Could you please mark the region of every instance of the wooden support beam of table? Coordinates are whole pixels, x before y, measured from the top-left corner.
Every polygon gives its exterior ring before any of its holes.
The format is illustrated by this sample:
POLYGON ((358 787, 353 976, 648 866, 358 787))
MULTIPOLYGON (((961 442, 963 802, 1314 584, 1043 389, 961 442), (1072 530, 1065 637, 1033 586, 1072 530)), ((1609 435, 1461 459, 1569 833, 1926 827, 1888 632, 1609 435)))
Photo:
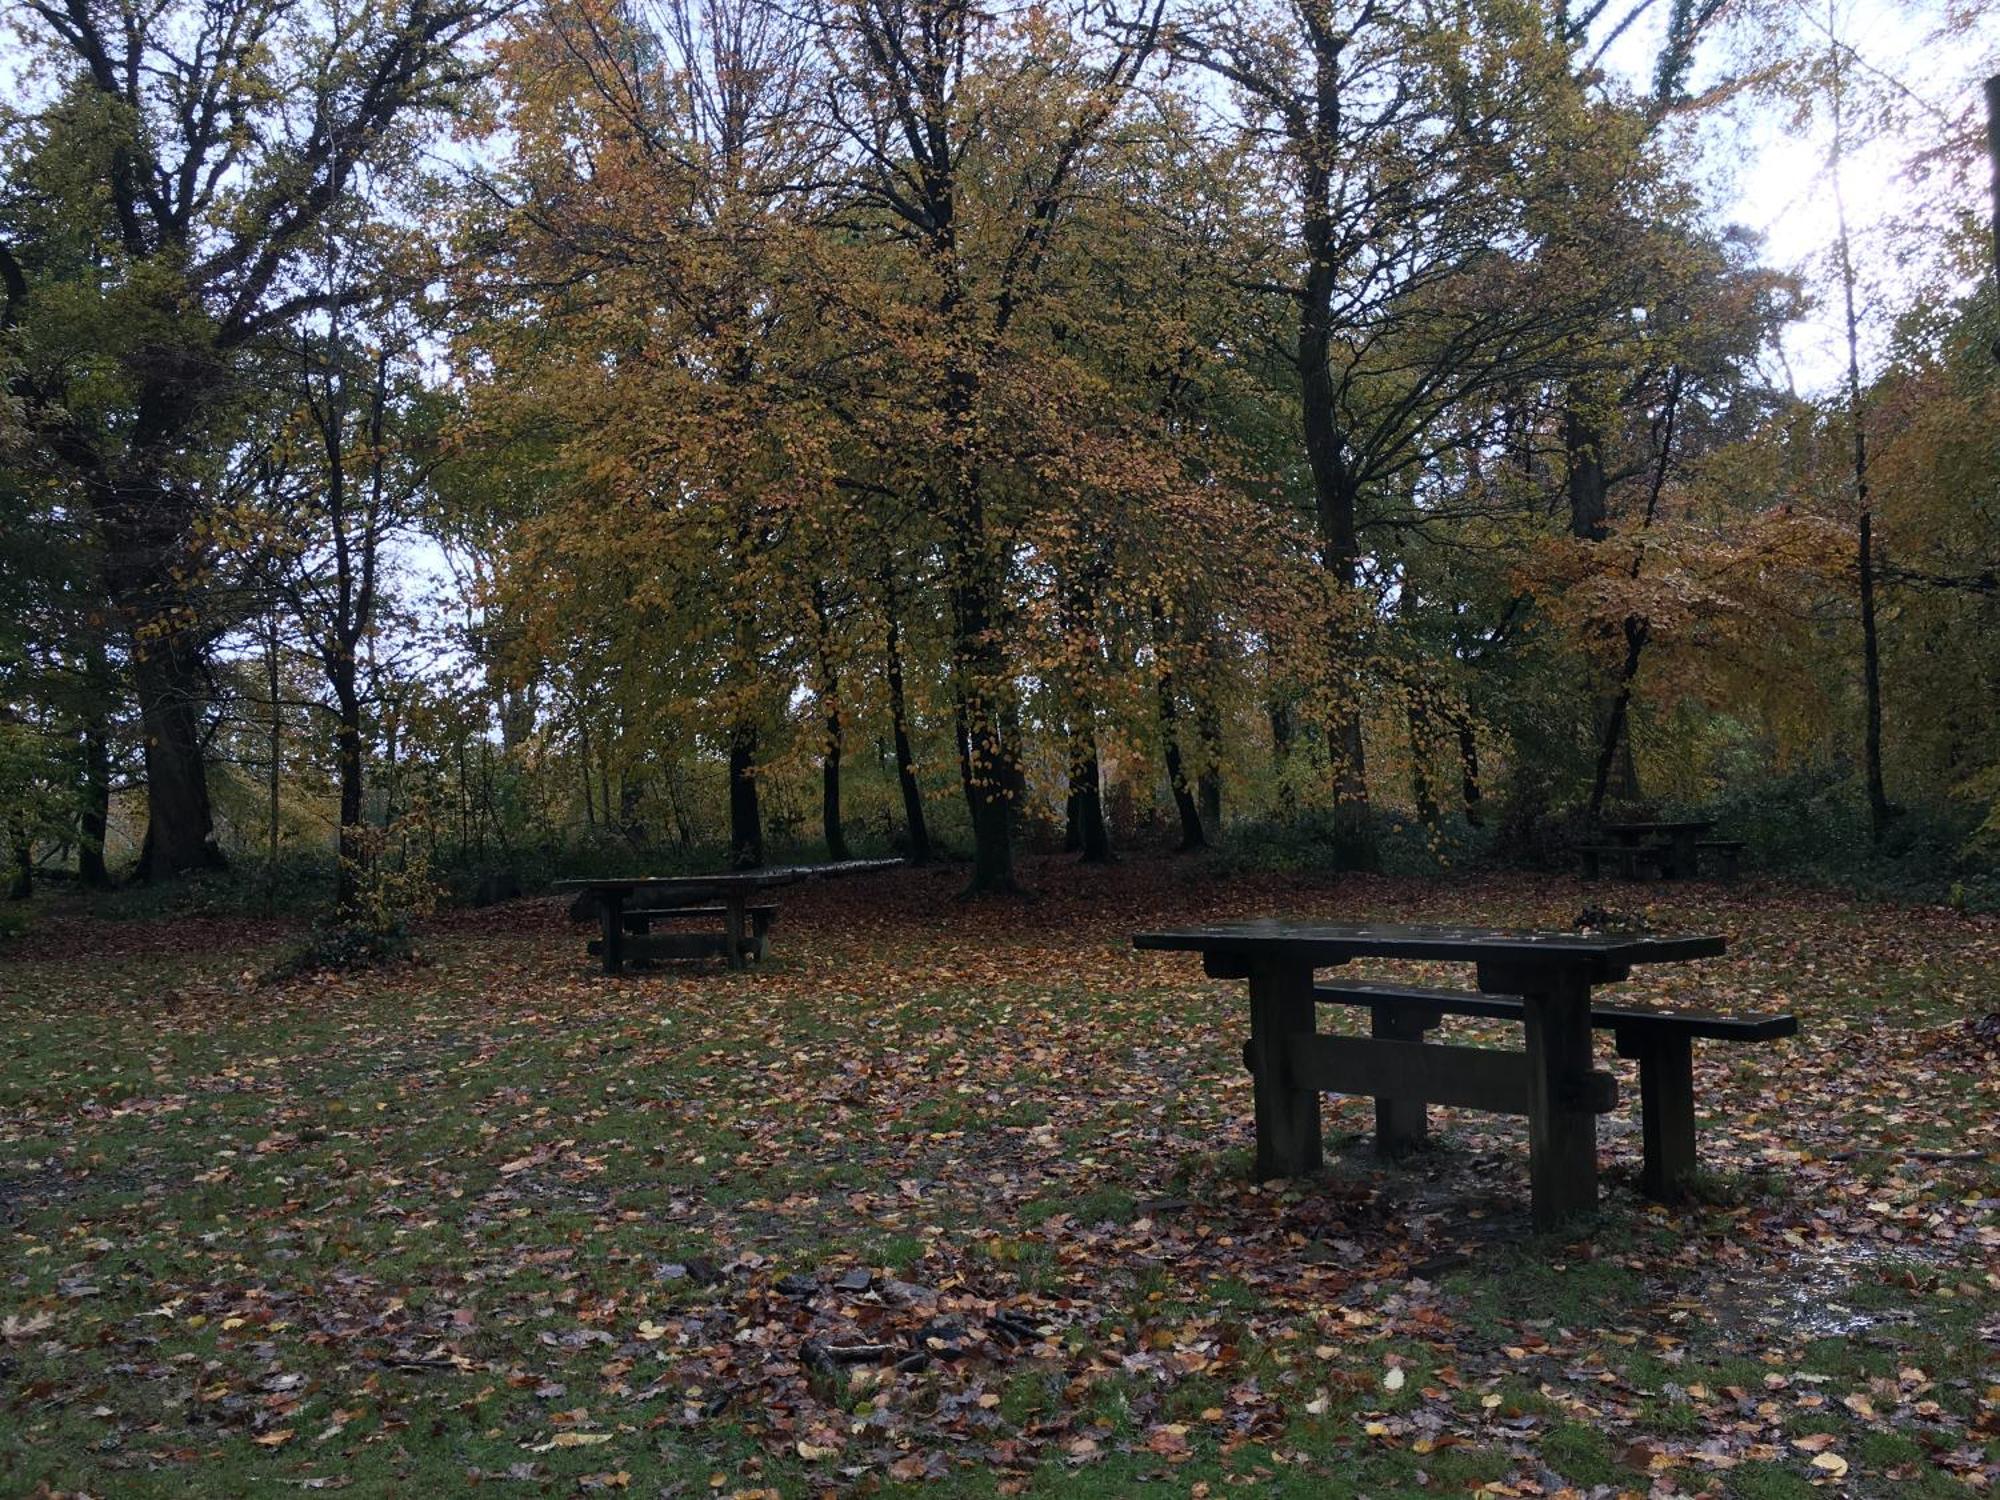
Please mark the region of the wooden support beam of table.
POLYGON ((1538 1230, 1551 1231, 1572 1217, 1596 1211, 1597 1201, 1596 1118, 1566 1086, 1566 1081, 1591 1071, 1590 981, 1572 968, 1514 963, 1480 963, 1477 982, 1483 992, 1519 994, 1523 1000, 1531 1092, 1528 1112, 1533 1222, 1538 1230))
POLYGON ((1321 1168, 1323 1156, 1319 1090, 1294 1080, 1289 1074, 1287 1054, 1301 1033, 1310 1033, 1314 1027, 1313 972, 1311 965, 1289 962, 1254 963, 1248 976, 1252 1033, 1245 1053, 1252 1072, 1256 1130, 1255 1179, 1305 1177, 1321 1168))
POLYGON ((615 974, 622 970, 623 950, 626 939, 622 914, 626 893, 615 888, 599 892, 603 935, 599 947, 604 973, 615 974))
MULTIPOLYGON (((1531 1062, 1527 1053, 1501 1049, 1343 1036, 1295 1034, 1289 1048, 1289 1076, 1293 1084, 1345 1094, 1389 1096, 1401 1101, 1430 1103, 1512 1115, 1532 1115, 1536 1093, 1531 1062)), ((1616 1108, 1617 1092, 1614 1075, 1587 1068, 1561 1080, 1555 1090, 1567 1107, 1593 1116, 1616 1108)))
MULTIPOLYGON (((1376 1088, 1375 1093, 1376 1144, 1379 1154, 1395 1158, 1421 1146, 1428 1139, 1427 1094, 1399 1095, 1386 1088, 1376 1088)), ((1371 1006, 1371 1032, 1376 1039, 1421 1045, 1426 1031, 1440 1025, 1442 1013, 1434 1008, 1388 1003, 1371 1006)))
POLYGON ((724 893, 725 917, 726 964, 733 970, 741 970, 747 967, 749 961, 745 949, 745 934, 747 929, 745 909, 749 896, 739 890, 724 893))
POLYGON ((1635 1027, 1617 1032, 1617 1051, 1640 1064, 1644 1158, 1641 1190, 1653 1200, 1671 1203, 1683 1200, 1692 1186, 1697 1167, 1696 1130, 1690 1033, 1659 1028, 1635 1027))

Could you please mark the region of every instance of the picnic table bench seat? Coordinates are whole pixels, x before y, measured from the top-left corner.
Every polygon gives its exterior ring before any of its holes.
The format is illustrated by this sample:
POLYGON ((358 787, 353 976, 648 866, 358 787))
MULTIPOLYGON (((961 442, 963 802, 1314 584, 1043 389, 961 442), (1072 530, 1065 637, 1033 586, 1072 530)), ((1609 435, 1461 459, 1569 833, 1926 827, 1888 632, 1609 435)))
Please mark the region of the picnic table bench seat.
MULTIPOLYGON (((1675 1202, 1687 1193, 1697 1166, 1691 1044, 1695 1039, 1752 1043, 1770 1042, 1794 1035, 1798 1029, 1796 1017, 1786 1014, 1739 1016, 1651 1007, 1592 1003, 1588 1016, 1593 1029, 1613 1031, 1617 1055, 1639 1062, 1644 1159, 1641 1186, 1648 1198, 1675 1202)), ((1363 981, 1314 985, 1314 1001, 1369 1008, 1374 1036, 1417 1043, 1447 1015, 1518 1021, 1526 1018, 1526 1002, 1521 996, 1363 981)), ((1425 1099, 1377 1095, 1377 1147, 1393 1155, 1422 1141, 1428 1129, 1425 1099)))

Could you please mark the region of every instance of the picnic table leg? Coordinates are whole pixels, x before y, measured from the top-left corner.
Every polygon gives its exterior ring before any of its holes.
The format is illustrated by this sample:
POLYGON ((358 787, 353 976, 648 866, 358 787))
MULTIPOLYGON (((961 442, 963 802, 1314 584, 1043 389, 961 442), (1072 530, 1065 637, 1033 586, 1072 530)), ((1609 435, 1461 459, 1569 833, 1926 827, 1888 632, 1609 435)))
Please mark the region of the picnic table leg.
POLYGON ((623 892, 610 892, 599 890, 598 895, 603 917, 603 934, 601 949, 603 971, 609 975, 621 972, 623 961, 624 935, 623 907, 625 898, 623 892))
POLYGON ((1505 978, 1515 977, 1525 1001, 1526 1049, 1530 1063, 1529 1131, 1533 1225, 1539 1231, 1553 1230, 1575 1216, 1595 1211, 1597 1200, 1596 1117, 1587 1107, 1579 1085, 1592 1069, 1590 986, 1584 978, 1570 973, 1541 971, 1504 976, 1481 970, 1480 985, 1483 990, 1505 990, 1505 978))
MULTIPOLYGON (((1395 1158, 1423 1145, 1428 1137, 1427 1107, 1423 1100, 1378 1096, 1375 1103, 1376 1147, 1380 1154, 1395 1158)), ((1427 1030, 1441 1018, 1401 1004, 1379 1004, 1371 1007, 1371 1033, 1378 1038, 1422 1043, 1427 1030)))
POLYGON ((1621 1031, 1617 1039, 1619 1055, 1639 1060, 1643 1143, 1642 1193, 1655 1201, 1671 1203, 1683 1200, 1691 1187, 1697 1164, 1691 1040, 1686 1034, 1648 1030, 1628 1034, 1621 1031))
POLYGON ((745 953, 745 915, 746 897, 739 893, 724 893, 726 940, 726 959, 728 967, 733 970, 741 970, 747 967, 747 957, 745 953))
POLYGON ((1319 1092, 1293 1085, 1289 1065, 1289 1039, 1295 1034, 1312 1032, 1315 1027, 1312 967, 1281 963, 1257 963, 1248 975, 1252 1030, 1246 1054, 1253 1076, 1256 1140, 1254 1174, 1257 1180, 1304 1177, 1321 1168, 1323 1157, 1319 1092))

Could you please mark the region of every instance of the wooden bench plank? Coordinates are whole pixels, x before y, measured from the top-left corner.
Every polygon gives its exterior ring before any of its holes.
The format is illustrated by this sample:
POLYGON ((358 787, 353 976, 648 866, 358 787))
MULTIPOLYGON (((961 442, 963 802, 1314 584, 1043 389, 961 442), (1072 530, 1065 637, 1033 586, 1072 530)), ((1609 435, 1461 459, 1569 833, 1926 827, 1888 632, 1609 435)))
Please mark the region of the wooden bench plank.
MULTIPOLYGON (((653 917, 686 917, 709 916, 719 917, 725 915, 728 908, 721 904, 704 904, 698 905, 655 907, 635 907, 628 905, 624 910, 627 915, 641 915, 653 917)), ((750 904, 743 909, 752 914, 775 914, 779 908, 776 903, 750 904)))
MULTIPOLYGON (((1796 1035, 1798 1028, 1796 1017, 1787 1013, 1738 1017, 1709 1012, 1672 1010, 1663 1008, 1593 1004, 1591 1011, 1592 1026, 1599 1030, 1628 1031, 1660 1029, 1681 1031, 1696 1039, 1762 1042, 1796 1035)), ((1521 1020, 1526 1009, 1520 997, 1364 981, 1315 985, 1314 997, 1317 1002, 1372 1007, 1392 1003, 1433 1007, 1448 1014, 1479 1018, 1521 1020)))

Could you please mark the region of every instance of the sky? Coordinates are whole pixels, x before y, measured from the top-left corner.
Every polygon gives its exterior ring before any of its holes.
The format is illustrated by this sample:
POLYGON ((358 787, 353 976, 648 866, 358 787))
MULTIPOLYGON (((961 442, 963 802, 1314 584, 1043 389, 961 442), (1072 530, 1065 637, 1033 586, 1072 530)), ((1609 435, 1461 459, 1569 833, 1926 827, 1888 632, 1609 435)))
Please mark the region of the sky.
MULTIPOLYGON (((1831 27, 1852 50, 1856 82, 1897 101, 1899 119, 1848 152, 1841 175, 1862 293, 1864 380, 1881 357, 1889 318, 1918 281, 1951 207, 1963 204, 1983 213, 1988 181, 1983 163, 1945 192, 1938 181, 1916 182, 1905 170, 1911 159, 1940 143, 1951 120, 1979 119, 1983 78, 2000 72, 2000 3, 1993 6, 1969 35, 1938 41, 1944 10, 1935 0, 1835 0, 1831 27)), ((1833 131, 1823 109, 1802 126, 1782 104, 1762 98, 1719 114, 1702 129, 1703 166, 1716 216, 1762 234, 1766 264, 1801 274, 1813 299, 1807 318, 1785 331, 1780 381, 1788 372, 1802 395, 1826 395, 1845 377, 1846 355, 1839 289, 1831 258, 1839 225, 1829 166, 1833 131)), ((1705 52, 1696 86, 1740 66, 1746 45, 1767 52, 1773 43, 1822 52, 1827 47, 1826 0, 1767 0, 1705 52)), ((1612 61, 1648 69, 1655 40, 1635 33, 1612 61)))

